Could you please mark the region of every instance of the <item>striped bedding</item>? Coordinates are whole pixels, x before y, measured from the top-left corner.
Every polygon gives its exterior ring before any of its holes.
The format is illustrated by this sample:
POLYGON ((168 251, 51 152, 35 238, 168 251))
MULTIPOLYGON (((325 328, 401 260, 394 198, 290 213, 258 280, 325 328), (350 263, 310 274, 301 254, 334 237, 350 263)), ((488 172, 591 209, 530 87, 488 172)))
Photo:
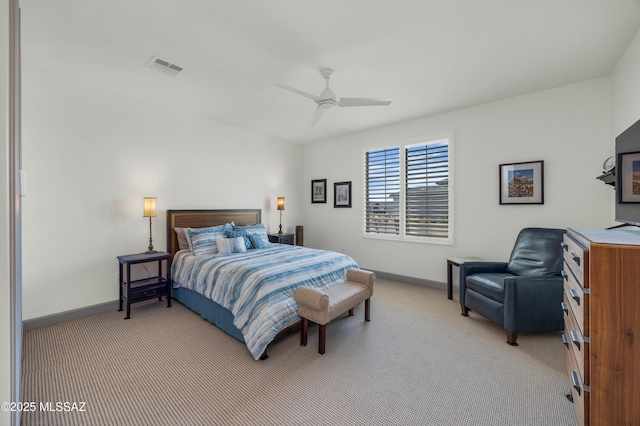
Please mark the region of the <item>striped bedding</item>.
POLYGON ((270 244, 266 248, 231 254, 220 254, 208 256, 195 256, 188 250, 179 251, 173 260, 171 271, 174 287, 185 287, 210 299, 231 311, 234 317, 234 325, 242 332, 246 345, 254 358, 258 359, 279 331, 295 323, 299 318, 297 314, 297 305, 293 297, 293 290, 301 285, 319 288, 328 288, 345 281, 347 269, 359 267, 351 257, 336 252, 312 249, 304 247, 279 244, 270 244))

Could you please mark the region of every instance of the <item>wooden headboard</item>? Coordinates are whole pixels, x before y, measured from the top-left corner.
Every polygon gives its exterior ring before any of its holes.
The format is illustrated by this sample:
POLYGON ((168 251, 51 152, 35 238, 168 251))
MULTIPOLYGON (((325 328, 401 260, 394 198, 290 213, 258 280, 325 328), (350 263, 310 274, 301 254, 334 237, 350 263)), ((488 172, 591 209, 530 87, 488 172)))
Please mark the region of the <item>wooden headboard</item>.
POLYGON ((261 209, 238 209, 236 210, 167 210, 167 252, 170 253, 172 258, 178 250, 178 245, 177 236, 174 230, 175 227, 188 227, 197 228, 220 225, 232 222, 240 226, 252 225, 261 223, 261 209))

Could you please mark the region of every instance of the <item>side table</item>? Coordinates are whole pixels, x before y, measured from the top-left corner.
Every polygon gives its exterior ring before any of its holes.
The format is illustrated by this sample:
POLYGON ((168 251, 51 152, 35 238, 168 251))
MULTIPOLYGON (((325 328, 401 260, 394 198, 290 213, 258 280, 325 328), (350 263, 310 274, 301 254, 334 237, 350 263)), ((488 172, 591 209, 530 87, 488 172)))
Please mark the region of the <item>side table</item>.
POLYGON ((447 299, 452 300, 453 291, 452 288, 452 266, 460 267, 460 265, 466 261, 480 261, 483 259, 476 257, 451 257, 447 259, 447 299))
POLYGON ((165 252, 156 252, 158 253, 145 254, 147 253, 118 256, 119 266, 119 311, 123 311, 123 304, 126 300, 126 315, 125 319, 130 319, 130 304, 157 297, 161 300, 163 295, 167 297, 167 307, 171 307, 171 286, 169 276, 169 271, 170 254, 165 252), (133 280, 131 274, 131 265, 147 263, 153 263, 157 263, 157 275, 142 279, 133 280), (163 274, 163 264, 166 263, 166 266, 163 274))

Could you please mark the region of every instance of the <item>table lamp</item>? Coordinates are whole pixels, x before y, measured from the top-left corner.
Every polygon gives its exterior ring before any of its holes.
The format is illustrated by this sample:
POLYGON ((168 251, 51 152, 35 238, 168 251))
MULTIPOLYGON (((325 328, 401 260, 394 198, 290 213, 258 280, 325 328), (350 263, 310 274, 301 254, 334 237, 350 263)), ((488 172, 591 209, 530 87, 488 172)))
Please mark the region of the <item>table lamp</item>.
POLYGON ((149 241, 149 245, 148 250, 144 253, 148 254, 155 253, 157 252, 153 250, 152 239, 152 220, 151 218, 156 216, 156 203, 157 197, 144 197, 144 206, 143 217, 149 217, 149 230, 150 234, 149 241))
POLYGON ((281 211, 280 212, 280 221, 279 230, 278 234, 283 234, 282 229, 282 212, 285 208, 284 204, 285 200, 285 198, 283 197, 278 197, 277 200, 277 210, 281 211))

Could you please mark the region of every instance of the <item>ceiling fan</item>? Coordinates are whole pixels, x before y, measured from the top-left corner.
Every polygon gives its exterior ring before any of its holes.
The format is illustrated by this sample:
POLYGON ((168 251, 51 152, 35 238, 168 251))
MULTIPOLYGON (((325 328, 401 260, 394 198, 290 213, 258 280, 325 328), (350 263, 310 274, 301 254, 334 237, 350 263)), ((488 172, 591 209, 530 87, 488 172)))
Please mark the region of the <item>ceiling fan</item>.
POLYGON ((337 107, 375 106, 385 106, 390 104, 394 99, 368 98, 337 98, 334 93, 329 87, 329 81, 334 73, 333 69, 325 68, 319 72, 326 81, 326 88, 317 96, 295 88, 286 85, 278 84, 276 86, 311 99, 317 104, 316 110, 310 120, 310 126, 314 125, 324 113, 337 107))

